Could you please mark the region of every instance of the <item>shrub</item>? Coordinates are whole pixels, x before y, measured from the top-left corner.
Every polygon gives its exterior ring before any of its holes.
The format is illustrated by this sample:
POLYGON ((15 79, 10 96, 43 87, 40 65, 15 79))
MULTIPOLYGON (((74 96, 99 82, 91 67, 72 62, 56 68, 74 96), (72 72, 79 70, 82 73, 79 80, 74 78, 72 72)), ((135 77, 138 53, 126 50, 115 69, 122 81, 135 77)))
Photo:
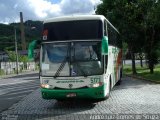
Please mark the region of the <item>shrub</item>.
POLYGON ((5 75, 5 74, 4 70, 0 69, 0 75, 5 75))

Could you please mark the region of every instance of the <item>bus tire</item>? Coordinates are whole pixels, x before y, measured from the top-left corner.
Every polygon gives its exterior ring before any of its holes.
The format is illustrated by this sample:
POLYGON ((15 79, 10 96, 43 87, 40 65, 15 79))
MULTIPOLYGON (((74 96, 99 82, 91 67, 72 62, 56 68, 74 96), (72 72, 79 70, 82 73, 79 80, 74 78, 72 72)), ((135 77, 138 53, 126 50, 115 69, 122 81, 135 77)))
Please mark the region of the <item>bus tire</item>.
POLYGON ((120 69, 120 77, 117 83, 116 84, 116 85, 120 85, 122 81, 121 78, 122 80, 122 69, 120 69))
POLYGON ((121 79, 123 75, 122 73, 122 69, 121 67, 120 74, 120 79, 121 79))
POLYGON ((121 84, 121 80, 120 78, 116 84, 117 86, 121 84))

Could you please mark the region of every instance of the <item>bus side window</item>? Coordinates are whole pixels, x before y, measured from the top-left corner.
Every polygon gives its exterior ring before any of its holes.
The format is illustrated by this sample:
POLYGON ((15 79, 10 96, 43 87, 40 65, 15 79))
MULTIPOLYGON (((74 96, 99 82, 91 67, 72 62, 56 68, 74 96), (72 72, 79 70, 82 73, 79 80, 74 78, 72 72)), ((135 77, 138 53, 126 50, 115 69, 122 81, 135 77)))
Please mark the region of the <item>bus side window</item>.
POLYGON ((108 36, 107 26, 107 22, 105 20, 104 22, 104 36, 108 36))
MULTIPOLYGON (((104 36, 108 36, 107 25, 107 21, 105 19, 104 24, 104 36)), ((108 59, 108 55, 106 55, 104 56, 105 64, 105 74, 107 72, 106 69, 107 71, 108 59)))
POLYGON ((108 35, 109 45, 115 46, 116 44, 117 35, 116 31, 112 28, 110 24, 106 25, 108 26, 108 35))
POLYGON ((119 34, 117 32, 117 38, 116 45, 118 48, 122 48, 122 41, 119 34))

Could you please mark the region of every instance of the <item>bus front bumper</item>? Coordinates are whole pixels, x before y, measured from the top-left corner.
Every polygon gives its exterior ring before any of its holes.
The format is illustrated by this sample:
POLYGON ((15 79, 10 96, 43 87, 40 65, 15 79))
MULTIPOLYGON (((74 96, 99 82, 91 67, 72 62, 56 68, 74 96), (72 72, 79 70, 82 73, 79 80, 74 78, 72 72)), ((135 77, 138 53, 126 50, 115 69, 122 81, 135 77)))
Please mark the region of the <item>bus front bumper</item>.
POLYGON ((70 89, 68 89, 64 90, 66 89, 59 90, 61 89, 51 89, 41 88, 42 98, 45 99, 61 99, 76 98, 82 98, 93 99, 104 98, 105 96, 104 92, 106 88, 106 85, 102 85, 102 86, 94 88, 89 88, 73 89, 68 90, 70 89))

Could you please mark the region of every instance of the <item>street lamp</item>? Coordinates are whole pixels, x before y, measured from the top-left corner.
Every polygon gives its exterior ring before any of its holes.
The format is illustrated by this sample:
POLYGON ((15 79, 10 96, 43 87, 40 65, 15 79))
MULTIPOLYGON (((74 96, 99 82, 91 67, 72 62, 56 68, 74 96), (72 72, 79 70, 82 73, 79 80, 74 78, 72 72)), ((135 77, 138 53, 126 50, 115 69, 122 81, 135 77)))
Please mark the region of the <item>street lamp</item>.
POLYGON ((18 58, 17 45, 17 41, 16 28, 14 28, 15 34, 15 47, 16 59, 16 72, 18 75, 18 58))

